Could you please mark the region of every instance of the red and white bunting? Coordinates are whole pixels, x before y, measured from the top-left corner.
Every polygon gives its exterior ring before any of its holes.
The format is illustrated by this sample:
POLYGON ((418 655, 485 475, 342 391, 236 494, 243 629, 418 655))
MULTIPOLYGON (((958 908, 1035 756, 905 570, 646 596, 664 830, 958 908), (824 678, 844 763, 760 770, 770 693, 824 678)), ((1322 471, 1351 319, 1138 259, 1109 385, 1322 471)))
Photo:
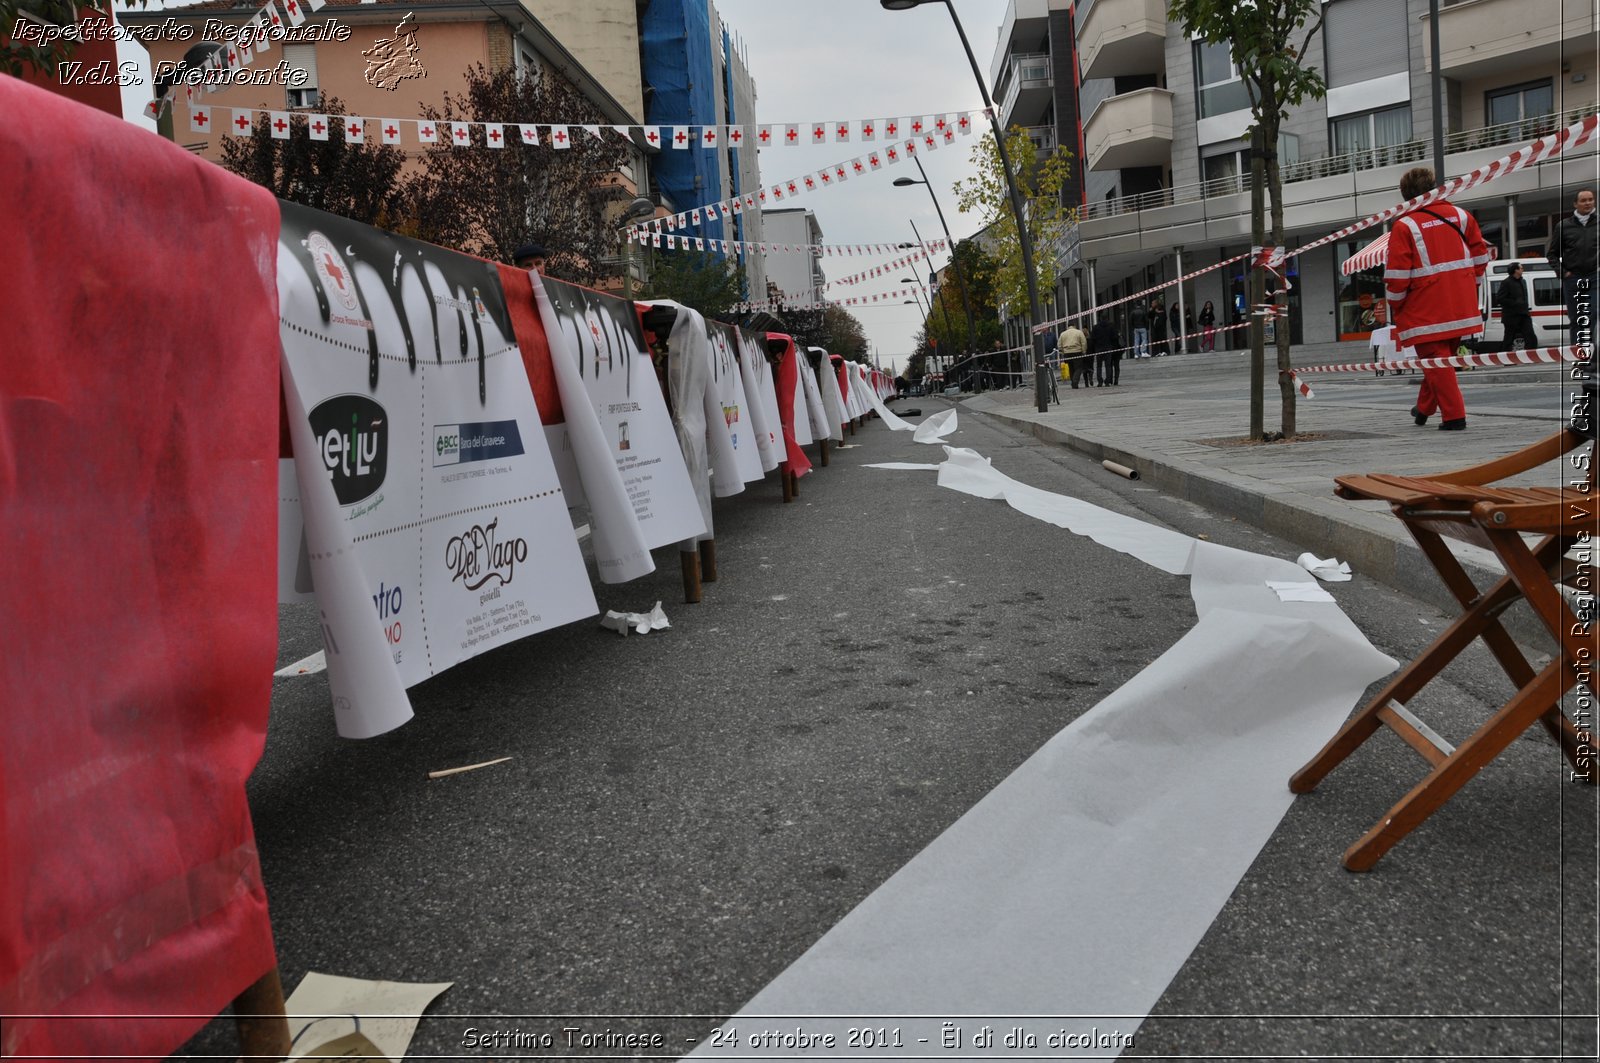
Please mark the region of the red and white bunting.
POLYGON ((383 145, 397 145, 401 143, 401 136, 400 121, 396 119, 384 119, 380 126, 380 131, 383 145))
POLYGON ((211 119, 210 108, 203 107, 191 107, 191 132, 209 132, 211 119))
POLYGON ((528 124, 518 124, 519 134, 523 143, 530 146, 539 146, 540 140, 537 126, 528 124))
POLYGON ((237 136, 249 136, 253 130, 254 114, 251 110, 235 109, 232 113, 232 117, 229 124, 230 133, 237 136))
POLYGON ((345 117, 344 122, 345 142, 350 143, 365 143, 366 120, 356 117, 345 117))
POLYGON ((485 123, 485 142, 489 148, 502 149, 505 145, 505 136, 502 124, 494 123, 485 123))
POLYGON ((438 144, 438 129, 435 123, 424 120, 416 121, 418 141, 424 144, 438 144))
POLYGON ((449 130, 452 145, 458 147, 471 147, 471 127, 469 123, 451 123, 449 130))
POLYGON ((565 150, 571 147, 571 140, 567 125, 553 125, 548 127, 549 131, 549 140, 556 150, 565 150))
POLYGON ((800 141, 801 133, 799 124, 790 124, 786 126, 783 136, 785 146, 796 146, 800 141))
POLYGON ((670 139, 672 149, 687 150, 692 139, 689 126, 677 126, 672 128, 670 139))
POLYGON ((827 142, 827 125, 824 123, 812 123, 811 142, 814 144, 823 144, 827 142))
POLYGON ((312 114, 307 116, 309 137, 314 141, 325 141, 329 140, 330 125, 328 115, 312 114))
POLYGON ((289 139, 290 119, 288 112, 280 111, 268 111, 268 125, 273 139, 289 139))
POLYGON ((283 0, 283 7, 291 26, 297 27, 302 25, 305 21, 305 14, 301 7, 300 0, 283 0))

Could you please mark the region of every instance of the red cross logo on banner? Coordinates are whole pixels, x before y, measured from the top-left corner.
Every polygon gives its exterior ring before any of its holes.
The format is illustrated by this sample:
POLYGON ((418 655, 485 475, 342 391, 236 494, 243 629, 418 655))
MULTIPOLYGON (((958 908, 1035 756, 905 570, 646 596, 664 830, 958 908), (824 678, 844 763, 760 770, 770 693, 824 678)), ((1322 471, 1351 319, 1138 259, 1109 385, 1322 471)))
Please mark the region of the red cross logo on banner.
POLYGON ((864 168, 862 163, 858 160, 853 162, 853 168, 858 174, 862 172, 864 168))
POLYGON ((249 128, 250 122, 243 114, 239 114, 236 118, 234 123, 238 129, 242 131, 249 128))
POLYGON ((840 124, 837 129, 837 135, 838 139, 847 139, 849 135, 849 128, 847 124, 840 124))
POLYGON ((767 193, 763 188, 758 195, 759 200, 763 203, 765 203, 767 198, 767 193))
POLYGON ((730 131, 729 138, 737 145, 742 139, 742 130, 735 128, 730 131))
POLYGON ((704 141, 708 144, 714 144, 716 140, 716 134, 714 130, 707 128, 704 134, 704 141))
POLYGON ((891 138, 897 135, 898 123, 892 120, 885 125, 886 135, 891 138))
POLYGON ((792 145, 797 139, 798 135, 796 130, 791 129, 786 133, 786 137, 792 145))
POLYGON ((399 131, 392 124, 389 127, 385 128, 384 132, 386 136, 393 138, 398 137, 399 131))
POLYGON ((897 150, 892 147, 886 150, 886 157, 892 162, 898 161, 899 156, 897 150))
POLYGON ((775 185, 772 189, 774 197, 778 200, 782 200, 784 193, 782 186, 775 185))
POLYGON ((535 129, 530 126, 524 126, 521 130, 521 136, 524 142, 531 145, 536 143, 537 134, 535 129))
POLYGON ((797 182, 791 181, 787 185, 787 189, 790 194, 798 194, 797 182))
POLYGON ((285 4, 285 8, 290 14, 292 16, 299 13, 298 5, 297 5, 296 0, 288 0, 285 4))
POLYGON ((286 127, 284 120, 280 118, 274 123, 274 127, 280 132, 284 131, 286 127))
POLYGON ((281 20, 274 10, 270 20, 275 27, 281 27, 281 20))
POLYGON ((312 129, 320 136, 324 131, 326 127, 322 121, 319 119, 312 125, 312 129))
POLYGON ((470 127, 462 124, 458 124, 455 129, 454 134, 457 140, 464 142, 468 141, 470 137, 470 127))
POLYGON ((204 110, 200 110, 195 113, 194 118, 195 123, 201 126, 205 126, 209 119, 208 115, 204 110))
POLYGON ((863 125, 862 131, 863 137, 872 137, 874 134, 874 127, 870 122, 863 125))
POLYGON ((430 127, 423 126, 420 130, 420 135, 424 138, 428 138, 434 136, 434 130, 430 127))
POLYGON ((491 129, 487 135, 490 140, 497 142, 501 139, 501 135, 498 129, 491 129))
POLYGON ((766 129, 761 129, 758 134, 758 137, 764 145, 770 138, 770 130, 766 129))
POLYGON ((652 129, 647 135, 646 139, 650 141, 653 145, 658 141, 659 137, 655 130, 652 129))
POLYGON ((837 176, 842 179, 846 176, 845 171, 845 167, 841 164, 835 168, 836 177, 837 176))
POLYGON ((237 65, 237 54, 234 50, 230 49, 227 54, 228 65, 233 66, 237 65))
POLYGON ((563 143, 568 139, 566 133, 563 131, 558 131, 555 135, 554 139, 556 139, 558 143, 563 143))
POLYGON ((921 120, 917 119, 911 127, 914 133, 921 134, 923 127, 921 120))
POLYGON ((686 134, 681 130, 675 134, 674 139, 680 145, 686 143, 686 134))
POLYGON ((805 179, 805 184, 808 190, 814 190, 815 186, 815 181, 809 174, 805 179))
POLYGON ((347 122, 347 129, 350 135, 357 137, 362 136, 362 126, 360 122, 356 121, 347 122))
POLYGON ((830 173, 827 171, 820 171, 820 177, 825 185, 831 183, 832 178, 830 173))
POLYGON ((935 127, 942 132, 946 129, 947 123, 944 117, 941 116, 936 120, 935 127))
POLYGON ((958 120, 958 124, 961 130, 965 132, 970 123, 968 116, 963 113, 958 120))
POLYGON ((825 136, 826 132, 824 127, 819 125, 813 128, 813 139, 814 143, 821 143, 825 141, 825 136))

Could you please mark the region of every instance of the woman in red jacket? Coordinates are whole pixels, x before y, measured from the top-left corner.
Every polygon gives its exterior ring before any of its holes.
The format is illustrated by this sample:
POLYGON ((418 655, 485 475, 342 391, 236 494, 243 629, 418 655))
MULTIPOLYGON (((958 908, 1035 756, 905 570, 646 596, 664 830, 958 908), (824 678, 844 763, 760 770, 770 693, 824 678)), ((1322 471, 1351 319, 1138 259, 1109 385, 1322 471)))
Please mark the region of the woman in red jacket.
MULTIPOLYGON (((1483 332, 1478 283, 1490 256, 1473 215, 1441 199, 1403 215, 1394 222, 1388 244, 1384 278, 1391 320, 1395 325, 1397 347, 1413 347, 1420 359, 1453 356, 1459 338, 1483 332)), ((1454 368, 1424 369, 1417 400, 1411 412, 1416 425, 1423 425, 1436 409, 1442 414, 1441 430, 1463 430, 1466 425, 1465 407, 1454 368)), ((1401 178, 1400 193, 1408 201, 1435 188, 1434 171, 1425 167, 1410 170, 1401 178)))

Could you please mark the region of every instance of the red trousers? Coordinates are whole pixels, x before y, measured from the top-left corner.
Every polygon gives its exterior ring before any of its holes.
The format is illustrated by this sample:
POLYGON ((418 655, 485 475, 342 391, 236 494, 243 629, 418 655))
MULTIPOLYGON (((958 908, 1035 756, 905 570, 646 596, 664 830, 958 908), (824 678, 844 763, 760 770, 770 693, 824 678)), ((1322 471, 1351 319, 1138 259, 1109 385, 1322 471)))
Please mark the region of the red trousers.
MULTIPOLYGON (((1416 408, 1422 415, 1430 415, 1437 411, 1445 421, 1466 419, 1464 399, 1458 385, 1456 368, 1422 369, 1423 378, 1416 401, 1416 408)), ((1415 358, 1438 358, 1454 356, 1457 345, 1455 340, 1418 343, 1415 348, 1415 358)))

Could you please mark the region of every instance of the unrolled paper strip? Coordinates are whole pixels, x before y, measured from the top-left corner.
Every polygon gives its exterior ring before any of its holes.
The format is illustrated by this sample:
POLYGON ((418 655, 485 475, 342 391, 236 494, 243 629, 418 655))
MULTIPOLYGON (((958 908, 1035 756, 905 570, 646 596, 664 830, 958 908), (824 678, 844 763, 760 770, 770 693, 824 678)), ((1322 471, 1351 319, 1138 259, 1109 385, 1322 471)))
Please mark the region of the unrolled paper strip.
POLYGON ((1347 562, 1340 562, 1333 558, 1322 560, 1308 552, 1302 554, 1296 559, 1296 563, 1318 578, 1327 582, 1343 582, 1351 580, 1351 568, 1347 562))
POLYGON ((625 637, 633 630, 642 635, 652 631, 665 629, 671 626, 663 611, 659 600, 648 614, 608 611, 600 622, 602 627, 617 631, 625 637))

